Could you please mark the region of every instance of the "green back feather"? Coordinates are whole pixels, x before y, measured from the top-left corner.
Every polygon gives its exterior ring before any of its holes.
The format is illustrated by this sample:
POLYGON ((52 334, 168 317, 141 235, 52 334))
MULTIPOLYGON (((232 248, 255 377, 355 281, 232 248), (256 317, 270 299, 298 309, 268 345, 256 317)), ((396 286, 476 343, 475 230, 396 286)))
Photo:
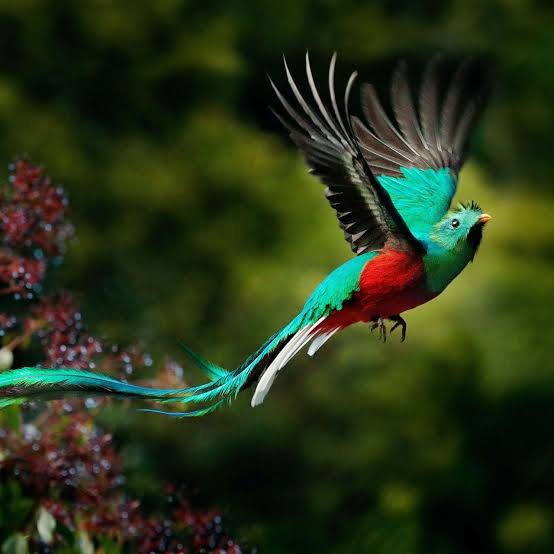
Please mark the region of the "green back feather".
POLYGON ((433 226, 443 218, 449 207, 456 189, 456 182, 449 168, 433 169, 406 168, 401 166, 402 177, 397 177, 381 175, 378 180, 388 192, 396 208, 414 236, 421 240, 428 237, 433 226))

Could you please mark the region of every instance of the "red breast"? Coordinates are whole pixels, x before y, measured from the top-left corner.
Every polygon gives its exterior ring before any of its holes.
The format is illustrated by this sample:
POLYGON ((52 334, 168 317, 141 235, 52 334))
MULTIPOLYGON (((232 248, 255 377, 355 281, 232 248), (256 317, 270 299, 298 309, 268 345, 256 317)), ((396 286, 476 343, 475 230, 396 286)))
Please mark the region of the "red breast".
POLYGON ((421 257, 407 252, 392 250, 385 250, 367 263, 362 271, 360 282, 360 290, 353 296, 351 300, 344 304, 343 309, 330 315, 325 322, 325 327, 344 327, 359 321, 369 321, 378 317, 387 318, 393 315, 397 315, 430 300, 433 296, 426 291, 425 270, 421 257))

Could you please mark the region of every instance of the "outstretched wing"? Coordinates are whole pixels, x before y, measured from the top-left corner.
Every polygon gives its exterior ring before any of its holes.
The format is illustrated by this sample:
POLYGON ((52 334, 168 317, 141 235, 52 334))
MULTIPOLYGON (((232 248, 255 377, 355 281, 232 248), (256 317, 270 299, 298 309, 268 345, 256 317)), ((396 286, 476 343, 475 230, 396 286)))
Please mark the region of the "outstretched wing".
POLYGON ((465 160, 469 138, 483 108, 489 87, 483 79, 475 83, 470 77, 475 77, 472 64, 466 61, 455 71, 445 91, 441 93, 439 85, 438 57, 430 61, 425 69, 419 95, 417 112, 414 104, 405 63, 401 61, 393 75, 390 99, 395 121, 388 117, 372 84, 363 84, 361 94, 362 106, 369 128, 357 117, 352 118, 353 130, 359 142, 363 156, 374 174, 389 193, 397 209, 415 235, 428 233, 429 228, 442 218, 449 208, 456 189, 458 174, 465 160))
POLYGON ((423 246, 414 237, 394 206, 388 193, 373 175, 361 152, 351 127, 348 109, 349 95, 357 73, 352 74, 347 84, 344 99, 344 119, 337 105, 334 86, 336 54, 331 59, 328 77, 329 90, 332 112, 325 106, 315 85, 308 55, 306 55, 306 72, 309 85, 316 107, 312 107, 305 101, 292 77, 285 60, 286 75, 292 92, 303 113, 302 115, 289 103, 270 78, 272 87, 291 121, 273 112, 289 131, 292 139, 302 152, 312 172, 327 186, 325 194, 331 205, 336 211, 339 223, 353 251, 358 255, 382 248, 385 244, 397 247, 421 250, 423 246))

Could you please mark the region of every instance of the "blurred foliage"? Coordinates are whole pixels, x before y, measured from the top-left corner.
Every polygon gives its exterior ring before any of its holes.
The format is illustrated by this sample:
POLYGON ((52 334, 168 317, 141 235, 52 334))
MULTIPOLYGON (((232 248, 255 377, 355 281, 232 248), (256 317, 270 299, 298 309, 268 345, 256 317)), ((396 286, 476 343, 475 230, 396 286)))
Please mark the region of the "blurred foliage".
POLYGON ((209 504, 224 506, 241 534, 268 552, 370 552, 374 554, 548 553, 553 551, 554 450, 552 446, 554 387, 552 366, 554 271, 550 135, 554 122, 554 6, 539 0, 352 1, 308 0, 108 2, 0 1, 0 151, 4 159, 26 152, 64 182, 71 196, 78 240, 51 282, 81 291, 83 309, 95 329, 121 342, 143 341, 153 353, 178 355, 178 337, 218 362, 232 367, 294 314, 318 280, 350 255, 322 193, 266 107, 273 101, 265 73, 282 82, 281 52, 286 54, 294 71, 301 72, 303 51, 309 49, 320 77, 333 50, 339 51, 340 78, 354 67, 384 90, 397 57, 406 57, 416 73, 427 56, 438 50, 455 59, 466 54, 484 55, 494 64, 498 83, 492 104, 473 144, 474 157, 462 173, 461 199, 475 199, 494 216, 475 262, 440 298, 408 315, 408 343, 379 345, 362 326, 338 335, 315 360, 298 359, 286 370, 262 408, 251 411, 246 393, 231 409, 200 421, 173 421, 137 413, 127 405, 104 410, 102 417, 122 445, 135 493, 154 505, 161 476, 199 488, 209 504))

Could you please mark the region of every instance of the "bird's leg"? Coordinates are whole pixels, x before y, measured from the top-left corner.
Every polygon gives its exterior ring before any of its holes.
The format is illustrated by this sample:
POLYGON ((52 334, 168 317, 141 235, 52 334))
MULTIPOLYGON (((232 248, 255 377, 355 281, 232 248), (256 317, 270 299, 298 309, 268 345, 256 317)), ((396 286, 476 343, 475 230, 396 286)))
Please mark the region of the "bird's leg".
POLYGON ((394 315, 396 316, 391 316, 389 319, 394 322, 395 322, 394 326, 390 329, 390 333, 392 333, 397 327, 401 326, 401 337, 400 342, 404 342, 406 338, 407 324, 405 320, 400 316, 398 315, 394 315))
POLYGON ((372 320, 372 325, 370 326, 370 330, 372 333, 376 330, 374 329, 379 329, 379 339, 386 343, 387 331, 384 319, 383 319, 379 317, 379 318, 372 320))
POLYGON ((371 320, 370 330, 371 334, 373 334, 376 328, 377 329, 379 325, 377 319, 373 319, 375 320, 371 320))

